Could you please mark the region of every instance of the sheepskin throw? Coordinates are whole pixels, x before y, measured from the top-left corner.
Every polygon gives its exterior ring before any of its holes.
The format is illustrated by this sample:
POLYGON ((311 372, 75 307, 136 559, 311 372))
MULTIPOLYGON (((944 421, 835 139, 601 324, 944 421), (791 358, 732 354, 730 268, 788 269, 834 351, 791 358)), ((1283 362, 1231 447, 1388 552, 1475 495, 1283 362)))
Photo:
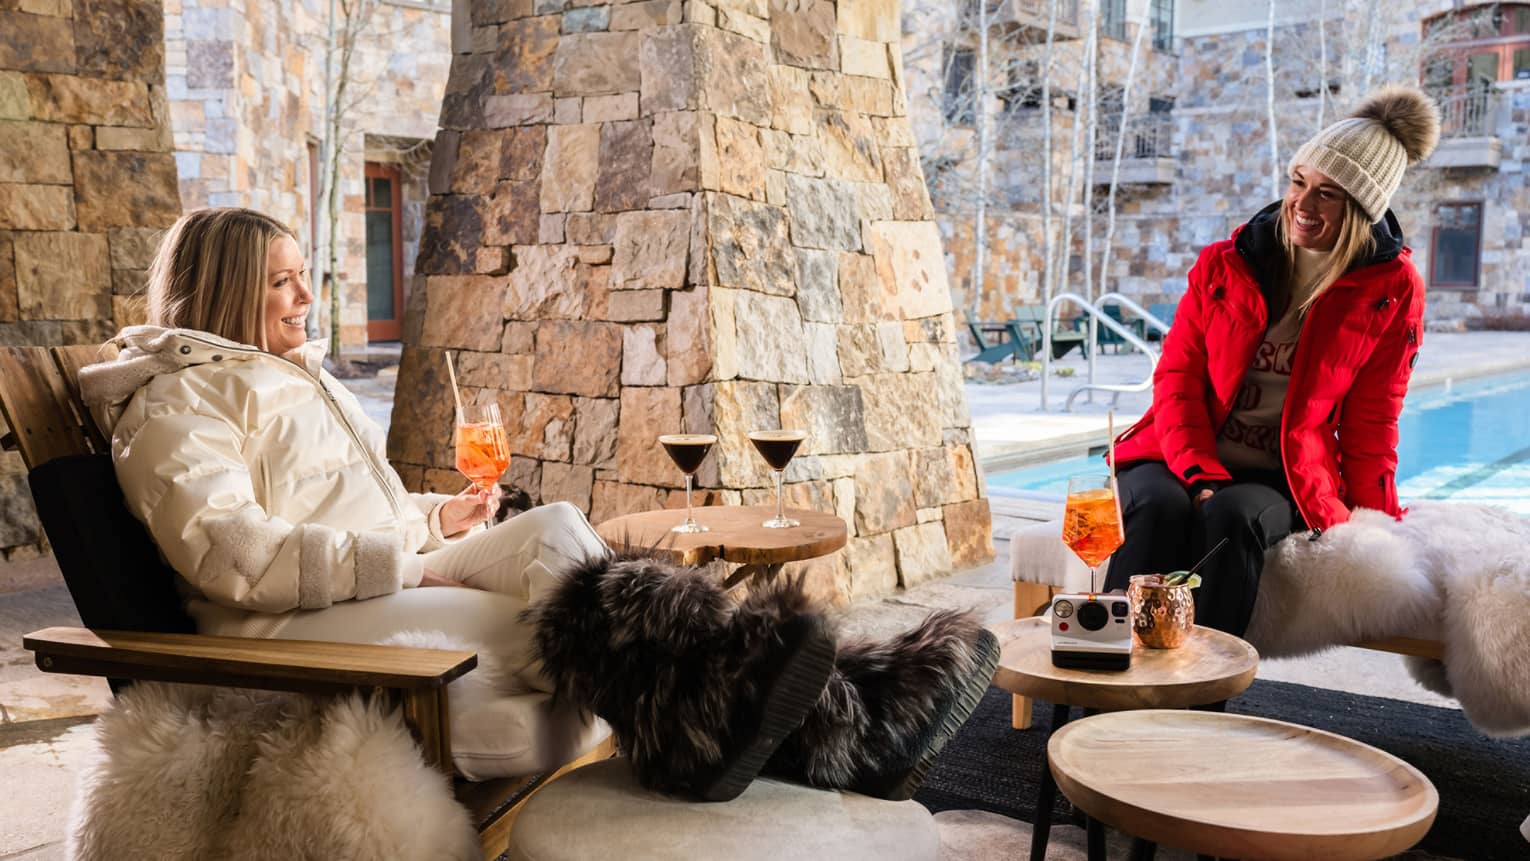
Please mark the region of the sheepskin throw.
POLYGON ((1414 504, 1400 521, 1376 511, 1357 510, 1347 523, 1331 528, 1315 541, 1302 532, 1278 544, 1269 554, 1247 639, 1266 657, 1296 656, 1366 640, 1403 636, 1443 641, 1444 662, 1408 658, 1409 670, 1423 686, 1458 700, 1470 721, 1485 733, 1499 736, 1530 735, 1530 521, 1497 507, 1424 501, 1414 504))
POLYGON ((300 695, 162 684, 140 683, 127 690, 97 722, 97 755, 79 774, 67 841, 69 859, 156 859, 160 861, 207 859, 480 859, 481 845, 466 811, 454 799, 446 776, 425 765, 398 712, 354 696, 323 699, 300 695))

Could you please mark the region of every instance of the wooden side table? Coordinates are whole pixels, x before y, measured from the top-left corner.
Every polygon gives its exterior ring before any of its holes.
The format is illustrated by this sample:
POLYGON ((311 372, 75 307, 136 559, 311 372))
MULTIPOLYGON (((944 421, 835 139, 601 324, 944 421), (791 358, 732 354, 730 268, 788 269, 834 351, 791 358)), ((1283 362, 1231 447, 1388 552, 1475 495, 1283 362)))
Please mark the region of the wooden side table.
MULTIPOLYGON (((1257 651, 1243 639, 1198 625, 1181 648, 1168 650, 1134 648, 1131 667, 1125 671, 1074 670, 1055 667, 1051 662, 1051 626, 1049 618, 1033 617, 1004 622, 990 628, 1001 643, 1001 656, 993 685, 1011 693, 1054 703, 1050 732, 1056 734, 1070 719, 1073 706, 1090 712, 1138 709, 1175 709, 1220 702, 1245 691, 1254 679, 1258 661, 1257 651)), ((1031 851, 1031 861, 1044 861, 1058 785, 1049 768, 1042 773, 1031 851)), ((1091 816, 1089 823, 1089 858, 1104 858, 1104 828, 1091 816)))
POLYGON ((1437 816, 1438 791, 1421 772, 1395 756, 1336 734, 1271 719, 1205 712, 1152 710, 1098 715, 1079 720, 1053 733, 1048 744, 1049 766, 1063 792, 1090 816, 1144 839, 1216 857, 1361 861, 1390 857, 1417 845, 1437 816))
POLYGON ((741 566, 728 576, 724 586, 730 587, 755 574, 774 575, 784 563, 822 557, 844 547, 848 539, 848 525, 836 515, 801 509, 786 509, 786 515, 801 522, 800 526, 782 529, 763 528, 762 523, 776 515, 774 506, 705 506, 694 509, 694 519, 710 531, 697 533, 677 533, 670 530, 684 519, 683 509, 665 509, 626 515, 607 520, 594 528, 613 549, 666 554, 679 565, 702 565, 718 559, 741 566))

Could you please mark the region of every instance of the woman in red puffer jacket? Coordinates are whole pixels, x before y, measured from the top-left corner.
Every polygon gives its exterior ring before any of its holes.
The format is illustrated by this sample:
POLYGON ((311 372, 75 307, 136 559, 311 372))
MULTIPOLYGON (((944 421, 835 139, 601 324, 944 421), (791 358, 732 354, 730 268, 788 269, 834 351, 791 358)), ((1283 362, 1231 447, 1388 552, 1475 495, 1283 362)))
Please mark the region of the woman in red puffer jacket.
POLYGON ((1155 375, 1152 408, 1118 439, 1115 453, 1125 525, 1125 542, 1112 559, 1106 588, 1126 587, 1130 575, 1187 568, 1225 538, 1228 544, 1202 568, 1203 584, 1196 592, 1198 623, 1242 635, 1252 614, 1266 549, 1289 534, 1308 528, 1314 538, 1361 506, 1401 516, 1395 488, 1397 420, 1421 340, 1424 286, 1388 205, 1406 166, 1427 157, 1438 138, 1438 111, 1428 98, 1412 87, 1388 87, 1374 95, 1351 116, 1328 127, 1300 148, 1289 165, 1290 183, 1284 199, 1263 209, 1225 240, 1206 247, 1193 268, 1155 375))

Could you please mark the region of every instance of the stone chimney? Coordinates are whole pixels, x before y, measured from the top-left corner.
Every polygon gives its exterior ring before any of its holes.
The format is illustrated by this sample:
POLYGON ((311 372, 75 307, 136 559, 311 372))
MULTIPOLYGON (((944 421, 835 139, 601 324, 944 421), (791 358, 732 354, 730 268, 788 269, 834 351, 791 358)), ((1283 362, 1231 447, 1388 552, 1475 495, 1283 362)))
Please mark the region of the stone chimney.
POLYGON ((456 491, 464 481, 452 471, 452 402, 442 353, 452 352, 466 398, 499 401, 511 433, 514 460, 505 480, 537 502, 570 500, 597 522, 623 513, 683 504, 683 478, 655 441, 661 432, 715 432, 720 442, 700 473, 698 501, 768 504, 771 475, 745 438, 750 429, 804 428, 808 440, 787 473, 787 504, 837 513, 851 525, 847 550, 805 566, 814 592, 833 601, 882 594, 993 556, 990 521, 974 460, 943 255, 904 106, 897 3, 892 0, 686 0, 664 0, 593 6, 554 0, 470 0, 471 36, 453 60, 432 167, 430 201, 418 269, 424 280, 408 322, 389 451, 409 484, 456 491))

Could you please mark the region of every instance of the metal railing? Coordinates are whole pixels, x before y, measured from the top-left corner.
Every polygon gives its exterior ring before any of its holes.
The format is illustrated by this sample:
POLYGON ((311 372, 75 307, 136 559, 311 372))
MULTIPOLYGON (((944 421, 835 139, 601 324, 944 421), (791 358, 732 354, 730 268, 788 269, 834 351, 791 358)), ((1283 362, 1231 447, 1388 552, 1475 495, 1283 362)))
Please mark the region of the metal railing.
POLYGON ((1117 293, 1106 294, 1094 305, 1078 294, 1067 292, 1055 295, 1047 305, 1046 317, 1042 324, 1042 370, 1040 392, 1041 410, 1048 409, 1048 384, 1052 359, 1052 336, 1057 307, 1067 301, 1079 307, 1093 323, 1102 325, 1148 356, 1150 364, 1148 376, 1137 384, 1094 384, 1094 360, 1099 347, 1094 328, 1090 327, 1088 341, 1089 369, 1087 382, 1070 392, 1065 403, 1065 411, 1071 411, 1074 399, 1085 391, 1104 391, 1112 393, 1112 405, 1116 402, 1120 393, 1148 391, 1151 387, 1159 355, 1148 343, 1122 324, 1103 312, 1103 305, 1113 302, 1123 305, 1160 330, 1167 331, 1168 325, 1148 312, 1135 302, 1117 293))
MULTIPOLYGON (((1137 159, 1172 158, 1173 126, 1173 114, 1163 113, 1130 114, 1126 118, 1126 137, 1122 151, 1123 160, 1137 159)), ((1095 143, 1095 158, 1099 161, 1112 161, 1115 156, 1120 119, 1118 116, 1103 123, 1095 143)))
POLYGON ((1431 90, 1430 95, 1435 99, 1441 114, 1441 136, 1447 138, 1476 137, 1492 136, 1496 134, 1497 93, 1490 87, 1470 85, 1431 90))

